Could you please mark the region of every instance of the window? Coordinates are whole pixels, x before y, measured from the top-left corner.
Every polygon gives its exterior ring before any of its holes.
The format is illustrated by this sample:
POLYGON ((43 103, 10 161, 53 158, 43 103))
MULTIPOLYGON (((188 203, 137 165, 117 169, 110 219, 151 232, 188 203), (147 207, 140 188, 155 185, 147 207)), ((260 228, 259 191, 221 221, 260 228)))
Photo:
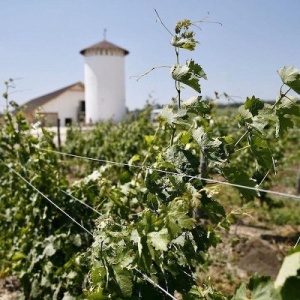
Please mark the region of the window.
POLYGON ((72 124, 72 118, 65 118, 65 126, 73 125, 72 124))
POLYGON ((79 112, 85 112, 85 101, 83 100, 82 99, 79 103, 79 112))

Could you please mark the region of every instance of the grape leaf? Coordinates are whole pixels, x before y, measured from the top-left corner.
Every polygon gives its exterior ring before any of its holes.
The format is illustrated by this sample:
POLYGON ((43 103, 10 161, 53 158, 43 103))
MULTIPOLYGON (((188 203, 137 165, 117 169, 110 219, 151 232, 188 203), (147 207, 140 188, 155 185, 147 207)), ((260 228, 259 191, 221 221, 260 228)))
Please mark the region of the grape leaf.
POLYGON ((45 248, 43 254, 43 255, 47 255, 45 256, 49 257, 55 254, 56 252, 56 250, 53 244, 51 243, 49 243, 45 248))
MULTIPOLYGON (((253 179, 249 178, 248 174, 246 173, 242 170, 235 167, 227 167, 223 169, 223 172, 225 177, 230 183, 243 186, 254 188, 256 184, 256 183, 253 179)), ((256 195, 257 197, 257 192, 254 190, 241 187, 237 187, 238 189, 241 193, 247 200, 252 200, 256 195)))
POLYGON ((160 115, 163 119, 167 121, 167 123, 171 125, 172 124, 176 122, 178 117, 184 117, 186 115, 187 111, 185 109, 181 109, 176 112, 178 113, 174 113, 172 109, 165 105, 160 114, 160 115))
POLYGON ((275 290, 273 281, 269 277, 263 276, 253 275, 255 276, 252 276, 249 282, 248 287, 251 292, 251 299, 256 300, 278 300, 281 298, 280 297, 277 291, 275 290))
POLYGON ((153 232, 148 233, 148 240, 156 250, 167 251, 169 242, 170 242, 170 239, 167 228, 163 228, 163 229, 159 231, 153 232))
POLYGON ((187 215, 187 212, 185 207, 181 201, 173 201, 168 204, 168 206, 166 210, 166 216, 165 221, 170 233, 173 237, 175 237, 182 233, 182 229, 192 229, 195 223, 195 220, 187 215))
POLYGON ((246 287, 244 283, 242 283, 237 289, 235 295, 230 299, 233 300, 249 300, 247 296, 245 295, 247 295, 247 291, 246 287))
POLYGON ((299 290, 300 282, 300 277, 299 275, 297 276, 289 277, 285 282, 284 286, 282 287, 281 292, 282 300, 296 300, 300 299, 300 288, 299 290))
POLYGON ((137 243, 138 247, 138 251, 140 257, 141 256, 143 247, 142 246, 141 242, 141 238, 137 230, 135 229, 134 229, 131 234, 130 240, 136 243, 137 243))
POLYGON ((300 94, 300 71, 296 68, 292 66, 288 67, 284 66, 278 72, 281 79, 283 83, 290 87, 292 90, 299 94, 300 94))
POLYGON ((273 167, 273 159, 272 154, 273 154, 267 142, 257 134, 253 134, 249 140, 251 141, 250 146, 250 148, 255 158, 259 165, 269 170, 273 167))
POLYGON ((250 111, 253 116, 256 116, 260 110, 264 108, 264 104, 260 99, 255 97, 256 96, 252 96, 252 98, 247 97, 245 104, 244 103, 244 108, 250 111))
POLYGON ((176 35, 172 38, 171 43, 174 47, 177 47, 192 51, 195 49, 197 43, 198 43, 194 38, 194 32, 190 31, 185 31, 180 35, 176 35))
POLYGON ((197 64, 192 60, 187 60, 186 65, 180 66, 182 65, 174 65, 171 70, 171 75, 174 80, 181 82, 189 86, 195 90, 200 93, 201 89, 199 83, 200 78, 202 78, 207 79, 205 74, 201 66, 197 64))
POLYGON ((123 269, 118 266, 117 265, 114 269, 115 278, 119 286, 124 297, 130 297, 132 294, 132 290, 133 284, 132 279, 132 275, 130 271, 124 268, 125 269, 123 269))

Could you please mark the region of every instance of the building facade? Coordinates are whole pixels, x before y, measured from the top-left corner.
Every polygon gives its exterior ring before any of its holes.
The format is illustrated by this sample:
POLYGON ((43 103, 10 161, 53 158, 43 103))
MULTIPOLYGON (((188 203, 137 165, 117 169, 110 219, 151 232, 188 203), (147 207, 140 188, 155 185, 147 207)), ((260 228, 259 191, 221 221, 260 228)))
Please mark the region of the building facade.
POLYGON ((98 122, 107 120, 120 121, 126 113, 125 84, 125 57, 129 52, 105 40, 80 51, 85 58, 84 67, 84 84, 79 82, 42 96, 29 101, 22 106, 27 120, 31 123, 41 121, 44 126, 56 126, 58 118, 62 126, 78 123, 93 124, 98 122))

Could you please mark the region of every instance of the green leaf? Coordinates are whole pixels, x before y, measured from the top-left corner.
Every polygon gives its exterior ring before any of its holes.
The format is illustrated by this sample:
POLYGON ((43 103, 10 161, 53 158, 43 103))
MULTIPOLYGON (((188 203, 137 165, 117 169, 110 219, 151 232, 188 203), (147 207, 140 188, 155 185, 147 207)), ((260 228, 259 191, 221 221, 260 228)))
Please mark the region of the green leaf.
POLYGON ((43 255, 47 255, 45 256, 50 257, 56 253, 56 249, 54 247, 52 243, 51 243, 47 245, 44 250, 43 255))
POLYGON ((199 96, 192 96, 192 97, 188 99, 182 103, 182 106, 186 107, 193 106, 197 104, 199 99, 199 96))
POLYGON ((271 108, 266 107, 259 111, 258 115, 257 115, 252 118, 252 122, 253 123, 249 124, 252 128, 254 128, 262 134, 266 134, 266 132, 264 130, 268 125, 275 124, 279 121, 278 117, 276 116, 271 108))
POLYGON ((77 234, 73 236, 72 241, 75 246, 80 247, 82 245, 81 236, 78 234, 77 234))
POLYGON ((282 287, 281 292, 282 300, 299 300, 300 298, 300 277, 299 275, 297 276, 289 277, 285 282, 284 286, 282 287))
POLYGON ((205 144, 206 134, 203 127, 200 127, 196 129, 192 132, 194 140, 201 146, 203 146, 205 144))
POLYGON ((200 93, 201 89, 199 83, 200 78, 202 78, 206 79, 206 75, 203 70, 201 66, 197 64, 192 60, 187 60, 186 65, 180 66, 182 65, 174 65, 171 70, 171 74, 173 79, 189 86, 195 90, 200 93))
POLYGON ((167 161, 168 161, 173 164, 173 165, 179 173, 180 172, 187 174, 193 175, 197 175, 198 174, 199 162, 199 158, 195 155, 191 152, 193 151, 186 150, 179 146, 171 146, 167 151, 165 156, 167 161))
POLYGON ((62 300, 76 300, 76 297, 72 296, 69 292, 65 292, 63 297, 62 300))
POLYGON ((300 251, 296 252, 286 256, 280 269, 277 277, 275 282, 275 286, 278 287, 283 286, 285 281, 289 277, 295 276, 297 275, 297 271, 300 270, 300 251))
POLYGON ((252 98, 247 97, 245 104, 244 103, 244 108, 250 111, 253 116, 256 116, 259 112, 260 110, 264 108, 264 104, 260 99, 255 97, 256 96, 252 96, 252 98))
POLYGON ((131 233, 130 240, 137 244, 138 246, 138 251, 140 258, 142 254, 142 250, 143 248, 141 242, 141 238, 137 230, 135 228, 131 233))
POLYGON ((236 167, 224 167, 223 172, 225 177, 229 182, 233 184, 239 185, 242 187, 237 187, 237 188, 240 192, 247 200, 251 200, 255 197, 257 196, 257 192, 255 190, 251 189, 243 188, 242 186, 250 187, 255 189, 256 183, 254 180, 250 178, 248 174, 241 169, 236 167))
POLYGON ((22 260, 25 256, 25 254, 21 253, 17 253, 13 255, 11 259, 13 260, 11 261, 15 261, 22 260))
POLYGON ((296 99, 291 97, 287 98, 288 97, 285 97, 281 99, 281 101, 277 104, 276 109, 276 116, 278 117, 278 121, 276 127, 276 136, 282 136, 289 128, 293 128, 294 126, 294 121, 292 117, 294 116, 296 117, 300 117, 300 107, 297 103, 296 99))
POLYGON ((215 151, 215 148, 218 148, 222 143, 218 138, 214 138, 212 137, 207 133, 206 133, 203 127, 199 127, 199 128, 193 130, 192 134, 194 139, 201 147, 205 147, 206 150, 211 151, 215 151))
POLYGON ((265 139, 264 139, 260 136, 256 134, 254 134, 249 138, 250 144, 250 148, 255 158, 259 165, 269 170, 274 166, 273 154, 268 144, 265 139))
POLYGON ((98 266, 100 267, 93 268, 90 273, 90 277, 93 283, 93 284, 97 285, 96 284, 101 282, 105 276, 106 275, 106 271, 104 266, 98 266))
POLYGON ((177 116, 173 111, 172 109, 167 106, 164 106, 160 114, 163 119, 167 121, 167 123, 171 125, 175 120, 176 120, 177 116))
POLYGON ((102 300, 107 299, 107 297, 103 295, 103 288, 99 287, 97 287, 97 290, 88 295, 87 298, 89 300, 102 300))
POLYGON ((283 83, 290 87, 292 90, 299 94, 300 94, 300 71, 296 68, 292 66, 288 67, 284 66, 278 72, 281 79, 283 83))
POLYGON ((217 223, 221 221, 226 215, 224 208, 221 204, 216 201, 212 200, 202 193, 201 202, 202 203, 201 210, 202 210, 206 213, 209 218, 213 223, 217 223))
POLYGON ((192 229, 195 224, 195 219, 192 218, 187 215, 187 209, 183 201, 178 201, 174 200, 168 204, 165 214, 166 214, 165 221, 170 233, 173 237, 175 237, 181 234, 184 228, 185 229, 192 229))
POLYGON ((152 232, 148 233, 148 240, 151 244, 156 250, 165 251, 169 250, 168 249, 168 245, 170 241, 170 239, 167 228, 163 228, 162 230, 156 232, 152 232))
POLYGON ((146 135, 144 136, 145 142, 146 142, 148 146, 152 145, 155 139, 155 135, 146 135))
POLYGON ((180 35, 176 35, 172 38, 171 43, 174 47, 177 47, 185 49, 192 51, 195 49, 197 43, 198 43, 194 38, 194 32, 190 31, 185 31, 180 35))
POLYGON ((251 292, 251 299, 256 300, 280 300, 280 297, 276 291, 274 287, 274 284, 271 278, 263 276, 254 275, 250 280, 248 287, 251 292))
POLYGON ((180 142, 185 145, 188 144, 189 140, 190 142, 191 136, 190 132, 186 131, 182 131, 180 134, 180 142))
POLYGON ((244 105, 243 105, 238 108, 238 114, 239 112, 238 118, 239 122, 245 123, 244 122, 252 123, 251 122, 251 121, 253 117, 252 113, 247 109, 246 109, 244 105))
POLYGON ((125 269, 122 269, 117 266, 117 267, 114 268, 114 272, 116 280, 119 286, 124 297, 130 297, 132 294, 132 289, 133 285, 132 278, 132 274, 129 270, 125 269))
POLYGON ((189 114, 192 113, 198 116, 202 115, 203 116, 210 114, 212 107, 213 107, 210 102, 206 100, 202 100, 202 97, 200 96, 196 96, 192 97, 182 103, 182 107, 186 108, 189 114))
POLYGON ((236 292, 232 298, 230 299, 233 300, 249 300, 247 296, 247 291, 246 287, 244 283, 242 283, 238 288, 236 291, 236 292))
POLYGON ((38 298, 38 297, 42 292, 41 288, 40 287, 40 282, 36 279, 34 279, 31 285, 31 291, 30 295, 33 299, 38 298))

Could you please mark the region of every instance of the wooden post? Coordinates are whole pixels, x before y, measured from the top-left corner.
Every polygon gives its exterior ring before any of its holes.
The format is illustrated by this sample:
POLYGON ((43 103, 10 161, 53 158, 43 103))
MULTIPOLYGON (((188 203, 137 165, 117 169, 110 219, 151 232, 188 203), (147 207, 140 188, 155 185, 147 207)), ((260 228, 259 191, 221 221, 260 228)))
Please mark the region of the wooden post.
POLYGON ((298 172, 296 185, 297 193, 300 194, 300 170, 299 168, 298 172))
POLYGON ((61 148, 61 140, 60 125, 60 120, 58 117, 57 122, 57 132, 58 146, 59 151, 63 150, 61 148))

